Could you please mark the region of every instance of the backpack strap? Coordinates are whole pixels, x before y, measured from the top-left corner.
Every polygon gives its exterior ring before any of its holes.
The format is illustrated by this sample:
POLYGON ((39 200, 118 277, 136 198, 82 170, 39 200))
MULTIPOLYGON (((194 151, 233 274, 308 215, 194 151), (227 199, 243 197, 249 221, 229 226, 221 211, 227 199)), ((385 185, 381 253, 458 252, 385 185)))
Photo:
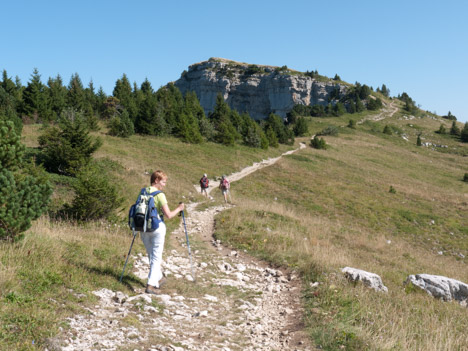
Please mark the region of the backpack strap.
MULTIPOLYGON (((160 190, 156 191, 153 191, 155 192, 148 194, 150 195, 154 198, 155 197, 160 193, 162 193, 162 191, 158 191, 160 190)), ((163 215, 162 210, 160 214, 158 210, 158 214, 163 222, 164 222, 164 213, 163 215)))

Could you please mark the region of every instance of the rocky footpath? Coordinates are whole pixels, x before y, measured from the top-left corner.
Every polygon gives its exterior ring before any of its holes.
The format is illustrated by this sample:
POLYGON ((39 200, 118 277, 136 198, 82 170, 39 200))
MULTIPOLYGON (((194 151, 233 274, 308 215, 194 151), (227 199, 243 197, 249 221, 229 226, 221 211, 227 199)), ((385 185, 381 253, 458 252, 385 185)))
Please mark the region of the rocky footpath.
POLYGON ((211 58, 210 60, 191 65, 174 84, 178 87, 183 94, 189 91, 194 91, 207 114, 214 109, 217 94, 221 93, 231 108, 241 112, 247 112, 253 119, 263 119, 271 113, 275 113, 284 118, 289 111, 297 104, 310 105, 318 104, 327 105, 331 93, 338 89, 341 96, 345 93, 347 86, 332 80, 316 79, 299 72, 290 70, 280 70, 279 67, 256 65, 251 65, 219 58, 211 58))
MULTIPOLYGON (((93 308, 87 308, 85 313, 69 319, 70 329, 64 333, 58 349, 69 351, 80 350, 224 350, 310 350, 311 346, 303 330, 300 297, 300 281, 294 273, 272 268, 244 254, 227 248, 212 238, 215 214, 231 205, 213 207, 203 211, 197 211, 193 203, 188 209, 187 227, 190 237, 199 249, 194 250, 195 282, 191 274, 191 268, 186 246, 183 224, 172 234, 175 248, 165 254, 164 271, 169 281, 167 287, 162 287, 160 295, 145 294, 142 287, 132 297, 121 292, 104 289, 94 292, 100 302, 93 308), (187 290, 187 294, 178 293, 171 286, 187 290)), ((142 279, 146 279, 149 267, 147 257, 140 254, 132 257, 134 274, 142 279)))

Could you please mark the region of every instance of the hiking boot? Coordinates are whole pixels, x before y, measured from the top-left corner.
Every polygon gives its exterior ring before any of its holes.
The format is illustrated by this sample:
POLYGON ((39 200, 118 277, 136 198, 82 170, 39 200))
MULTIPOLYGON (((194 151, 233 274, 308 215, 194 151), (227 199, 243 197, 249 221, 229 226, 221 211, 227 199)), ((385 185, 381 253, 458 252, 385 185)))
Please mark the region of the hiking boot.
POLYGON ((160 288, 164 285, 166 284, 167 279, 164 277, 162 277, 159 282, 159 288, 160 288))
POLYGON ((158 288, 155 287, 150 285, 147 285, 146 288, 145 293, 157 295, 159 294, 159 292, 158 288))

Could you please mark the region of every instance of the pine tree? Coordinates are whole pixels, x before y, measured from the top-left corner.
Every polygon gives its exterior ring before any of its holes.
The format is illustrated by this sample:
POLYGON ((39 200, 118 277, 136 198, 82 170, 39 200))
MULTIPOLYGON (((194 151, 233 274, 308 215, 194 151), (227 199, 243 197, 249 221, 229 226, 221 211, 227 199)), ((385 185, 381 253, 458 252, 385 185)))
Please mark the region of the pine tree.
POLYGON ((444 125, 442 124, 441 124, 438 131, 435 132, 441 134, 446 134, 446 129, 444 125))
POLYGON ((18 95, 16 86, 14 82, 9 78, 6 70, 3 70, 2 76, 2 80, 0 84, 0 112, 5 111, 10 109, 16 113, 16 111, 19 106, 18 95))
POLYGON ((94 90, 94 85, 92 80, 88 83, 88 87, 84 90, 83 94, 84 98, 84 106, 83 111, 85 119, 88 125, 89 130, 96 131, 100 129, 98 122, 99 108, 97 105, 97 99, 94 90))
MULTIPOLYGON (((173 83, 169 83, 169 84, 165 86, 160 88, 155 94, 156 99, 158 103, 162 108, 163 115, 165 120, 167 124, 171 128, 170 132, 172 133, 172 128, 176 127, 178 114, 180 114, 184 105, 184 100, 180 91, 173 83)), ((173 130, 176 131, 176 129, 173 130)))
MULTIPOLYGON (((270 114, 268 118, 266 119, 265 124, 265 130, 271 128, 275 132, 278 142, 282 144, 292 144, 294 141, 294 135, 293 131, 287 128, 280 116, 274 114, 270 114)), ((270 142, 270 146, 272 141, 268 138, 270 142)))
POLYGON ((278 139, 276 134, 271 126, 268 126, 266 130, 266 137, 268 141, 269 145, 269 146, 277 148, 278 147, 279 147, 278 139))
POLYGON ((361 112, 365 110, 365 106, 364 105, 359 97, 356 97, 356 112, 361 112))
POLYGON ((112 96, 110 96, 105 99, 102 103, 102 107, 100 109, 101 118, 106 119, 111 119, 116 116, 120 113, 122 109, 120 105, 120 101, 116 98, 112 96))
POLYGON ((52 115, 48 113, 48 104, 47 97, 44 86, 41 81, 40 75, 36 67, 31 77, 31 79, 23 93, 24 104, 23 111, 25 114, 33 118, 40 118, 46 120, 52 115))
POLYGON ((68 86, 67 101, 67 105, 77 111, 83 111, 85 106, 85 97, 83 85, 78 73, 74 73, 76 74, 72 75, 68 86))
POLYGON ((73 183, 73 188, 75 195, 71 205, 65 205, 64 209, 68 216, 82 221, 89 220, 95 220, 103 218, 108 218, 112 215, 113 211, 119 207, 124 200, 118 196, 117 190, 113 184, 108 181, 108 177, 97 167, 92 165, 81 170, 77 175, 77 182, 73 183))
POLYGON ((216 132, 214 127, 210 120, 207 117, 203 117, 199 122, 199 126, 200 132, 204 138, 208 141, 214 141, 214 139, 216 132))
POLYGON ((61 76, 57 75, 55 79, 50 77, 47 84, 49 89, 48 90, 50 105, 53 115, 53 120, 57 119, 61 112, 62 112, 66 105, 67 90, 63 83, 61 76))
POLYGON ((422 145, 421 136, 422 135, 418 134, 417 139, 416 145, 419 146, 421 146, 422 145))
POLYGON ((20 141, 21 137, 16 133, 13 122, 0 118, 0 240, 14 240, 19 238, 20 234, 29 228, 32 220, 36 219, 47 209, 52 189, 44 173, 32 164, 28 165, 23 158, 25 147, 20 141))
POLYGON ((124 73, 121 79, 117 80, 113 92, 113 96, 117 98, 123 106, 128 112, 131 119, 135 120, 138 114, 138 107, 134 97, 130 83, 126 75, 124 73))
POLYGON ((370 98, 368 103, 367 108, 370 110, 377 110, 381 108, 382 108, 383 105, 381 99, 378 98, 374 99, 370 98))
POLYGON ((100 147, 102 143, 100 139, 91 137, 82 114, 71 109, 67 109, 61 115, 59 119, 59 128, 52 127, 45 131, 38 139, 41 150, 40 156, 45 167, 51 172, 67 175, 75 176, 80 170, 88 165, 91 160, 93 153, 100 147))
POLYGON ((460 129, 457 125, 455 120, 453 120, 452 125, 450 131, 450 135, 459 136, 460 136, 460 129))
POLYGON ((315 148, 316 149, 326 149, 327 147, 326 141, 322 138, 320 138, 317 136, 310 140, 312 141, 310 143, 311 147, 315 148))
POLYGON ((332 115, 337 117, 342 115, 346 113, 346 110, 344 106, 341 102, 337 102, 333 107, 333 110, 332 115))
POLYGON ((387 125, 386 124, 383 130, 383 133, 388 135, 392 135, 392 129, 387 125))
POLYGON ((177 117, 177 136, 181 138, 184 141, 188 143, 201 143, 203 140, 199 130, 198 122, 195 118, 190 111, 182 111, 177 117))
POLYGON ((100 117, 100 118, 104 118, 103 115, 104 110, 105 108, 104 104, 107 99, 107 96, 104 91, 101 85, 96 95, 96 113, 97 111, 100 117))
POLYGON ((468 142, 468 122, 466 122, 462 131, 461 130, 461 135, 460 135, 462 143, 463 142, 468 142))
POLYGON ((184 101, 184 107, 189 110, 191 111, 191 112, 197 119, 199 121, 206 117, 203 107, 202 108, 200 104, 196 94, 194 91, 190 91, 185 94, 184 101))
POLYGON ((181 113, 177 117, 177 126, 179 129, 179 135, 185 142, 192 143, 200 143, 204 140, 200 132, 199 123, 199 119, 195 115, 196 111, 201 112, 197 107, 201 107, 199 104, 197 105, 198 100, 195 94, 195 100, 193 100, 194 96, 190 94, 192 96, 187 99, 187 95, 184 99, 184 104, 181 113))
POLYGON ((109 134, 113 136, 123 137, 125 138, 130 136, 134 134, 134 127, 133 123, 129 117, 129 113, 125 110, 119 115, 115 115, 109 122, 109 134))
POLYGON ((155 97, 152 90, 151 86, 147 80, 142 84, 141 91, 143 95, 143 100, 139 107, 139 114, 137 117, 135 124, 135 131, 138 133, 152 135, 163 135, 163 130, 157 128, 157 120, 163 118, 162 113, 162 108, 158 108, 158 102, 155 97))
POLYGON ((231 116, 232 111, 228 105, 224 100, 221 94, 217 94, 216 103, 213 112, 209 116, 210 121, 213 123, 216 132, 215 137, 215 141, 227 145, 233 145, 236 139, 241 137, 232 123, 231 116))
POLYGON ((261 139, 259 134, 257 134, 255 127, 256 126, 252 126, 248 128, 247 134, 244 138, 244 143, 248 146, 256 148, 260 148, 261 146, 261 139))
POLYGON ((209 115, 210 120, 212 121, 216 129, 217 125, 223 121, 230 121, 230 120, 229 116, 231 111, 229 106, 224 100, 223 96, 219 93, 218 92, 216 99, 214 110, 209 115))
POLYGON ((0 118, 6 120, 12 121, 14 123, 17 134, 21 134, 22 128, 22 120, 18 117, 17 110, 20 106, 20 102, 18 99, 17 89, 15 84, 8 76, 6 70, 4 70, 0 84, 0 118))
POLYGON ((293 128, 294 134, 296 136, 303 136, 309 134, 307 122, 305 119, 306 118, 300 117, 302 118, 299 118, 293 128))
POLYGON ((223 121, 217 124, 217 133, 215 139, 217 142, 228 146, 233 146, 235 142, 235 130, 232 125, 226 121, 223 121))
POLYGON ((385 97, 389 97, 390 93, 390 91, 386 86, 385 84, 382 84, 381 92, 385 97))

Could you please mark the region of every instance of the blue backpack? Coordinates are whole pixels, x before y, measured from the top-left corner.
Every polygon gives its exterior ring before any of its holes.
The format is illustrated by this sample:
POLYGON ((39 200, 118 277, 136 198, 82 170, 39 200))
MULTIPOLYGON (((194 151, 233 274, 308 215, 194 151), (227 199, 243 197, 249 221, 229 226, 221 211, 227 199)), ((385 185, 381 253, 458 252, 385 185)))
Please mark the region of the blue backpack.
POLYGON ((133 231, 144 232, 149 232, 154 231, 158 228, 160 223, 163 222, 163 216, 159 214, 157 209, 155 205, 154 197, 162 191, 156 191, 152 193, 148 193, 147 189, 143 188, 140 193, 137 199, 135 204, 132 205, 129 211, 129 218, 128 222, 129 226, 133 231))

